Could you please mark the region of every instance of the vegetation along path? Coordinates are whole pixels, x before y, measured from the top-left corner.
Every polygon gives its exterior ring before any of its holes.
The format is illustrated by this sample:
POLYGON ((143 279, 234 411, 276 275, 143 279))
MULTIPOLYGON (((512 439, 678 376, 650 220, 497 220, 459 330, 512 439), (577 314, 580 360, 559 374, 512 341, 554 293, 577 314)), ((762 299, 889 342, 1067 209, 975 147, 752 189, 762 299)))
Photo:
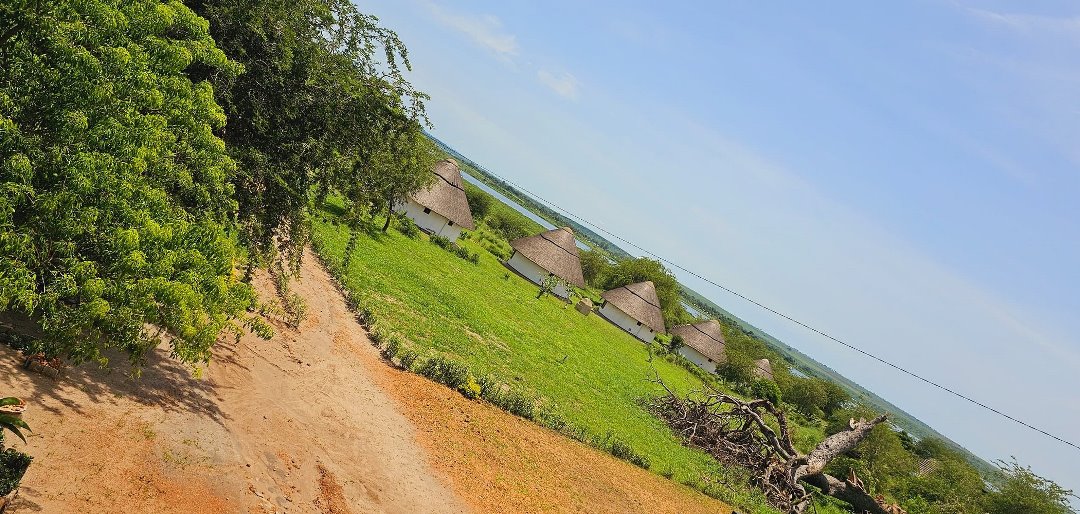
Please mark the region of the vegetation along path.
MULTIPOLYGON (((30 400, 34 432, 27 447, 35 457, 12 512, 324 512, 530 512, 551 510, 725 512, 727 508, 714 500, 487 405, 468 400, 440 385, 388 367, 381 359, 313 256, 308 255, 292 290, 305 298, 309 313, 297 331, 277 323, 275 339, 266 341, 250 336, 220 342, 204 378, 196 378, 161 352, 153 353, 140 380, 87 367, 72 369, 60 380, 21 371, 15 352, 0 347, 0 381, 9 391, 30 400)), ((255 278, 259 292, 267 299, 274 289, 266 275, 255 278)))

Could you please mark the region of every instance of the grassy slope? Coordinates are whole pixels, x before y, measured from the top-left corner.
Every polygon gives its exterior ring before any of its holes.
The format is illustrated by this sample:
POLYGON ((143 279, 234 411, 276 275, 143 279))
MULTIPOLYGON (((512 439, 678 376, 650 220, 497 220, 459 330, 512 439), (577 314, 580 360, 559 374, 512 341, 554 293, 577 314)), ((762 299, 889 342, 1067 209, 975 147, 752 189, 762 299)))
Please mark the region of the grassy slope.
MULTIPOLYGON (((553 401, 563 418, 597 435, 614 434, 650 460, 654 471, 674 473, 674 479, 689 483, 701 476, 720 473, 717 463, 702 453, 683 447, 664 425, 640 406, 641 399, 656 393, 656 385, 648 381, 655 369, 669 386, 684 392, 701 385, 698 379, 683 369, 660 358, 650 360, 645 345, 595 315, 582 317, 571 306, 550 297, 536 298, 538 288, 510 272, 491 255, 469 240, 460 243, 481 256, 479 264, 469 263, 421 239, 413 241, 392 230, 388 234, 360 237, 345 286, 374 314, 379 323, 418 346, 460 358, 476 371, 491 373, 506 381, 516 381, 553 401)), ((350 231, 343 225, 334 225, 331 213, 314 221, 315 235, 323 258, 340 264, 350 231)), ((755 504, 744 492, 733 492, 728 501, 755 504)))

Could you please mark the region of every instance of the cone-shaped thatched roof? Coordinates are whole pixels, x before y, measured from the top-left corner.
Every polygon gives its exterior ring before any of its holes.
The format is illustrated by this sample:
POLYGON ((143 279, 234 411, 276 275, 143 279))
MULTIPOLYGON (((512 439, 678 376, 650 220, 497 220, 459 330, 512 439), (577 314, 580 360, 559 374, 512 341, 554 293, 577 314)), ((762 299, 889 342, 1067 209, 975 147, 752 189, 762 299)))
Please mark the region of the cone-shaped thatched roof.
POLYGON ((473 230, 475 226, 463 186, 463 179, 457 163, 452 160, 444 159, 436 163, 432 172, 437 176, 432 186, 413 195, 413 199, 421 205, 445 217, 463 228, 473 230))
POLYGON ((754 375, 760 378, 764 378, 773 379, 773 372, 771 364, 768 359, 762 359, 755 361, 752 371, 754 375))
POLYGON ((606 291, 602 295, 605 301, 613 305, 640 322, 657 332, 661 333, 665 331, 665 325, 654 283, 650 281, 646 281, 627 285, 606 291))
POLYGON ((675 326, 671 331, 672 336, 679 335, 685 345, 695 350, 716 363, 720 363, 726 361, 725 347, 726 343, 719 323, 715 320, 708 320, 699 323, 675 326))
POLYGON ((510 242, 512 248, 544 269, 578 287, 585 287, 585 285, 574 235, 570 227, 563 227, 533 236, 517 239, 510 242))

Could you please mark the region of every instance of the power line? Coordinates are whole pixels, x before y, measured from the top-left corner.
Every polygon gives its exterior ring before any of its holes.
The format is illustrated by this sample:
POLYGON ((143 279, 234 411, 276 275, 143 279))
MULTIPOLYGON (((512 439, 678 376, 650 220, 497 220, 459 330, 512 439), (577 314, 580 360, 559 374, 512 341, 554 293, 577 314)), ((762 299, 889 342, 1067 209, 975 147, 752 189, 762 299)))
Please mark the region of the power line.
POLYGON ((654 258, 771 313, 852 350, 932 386, 1053 439, 1080 451, 1080 445, 1069 441, 995 408, 884 359, 844 341, 825 332, 712 280, 644 248, 585 219, 551 202, 523 187, 486 169, 482 170, 487 173, 574 219, 626 244, 654 258))

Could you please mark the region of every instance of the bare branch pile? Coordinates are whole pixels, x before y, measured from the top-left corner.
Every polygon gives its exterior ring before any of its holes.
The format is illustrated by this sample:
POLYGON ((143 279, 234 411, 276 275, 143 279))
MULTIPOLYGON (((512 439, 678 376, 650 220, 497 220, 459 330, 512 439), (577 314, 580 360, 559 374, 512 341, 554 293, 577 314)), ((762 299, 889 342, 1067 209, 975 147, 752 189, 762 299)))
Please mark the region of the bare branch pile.
POLYGON ((828 437, 808 454, 801 454, 793 446, 789 425, 783 412, 766 399, 747 401, 715 391, 684 397, 675 394, 657 377, 656 380, 667 392, 651 403, 652 412, 663 420, 681 437, 686 445, 704 450, 721 462, 750 469, 755 485, 763 490, 772 504, 783 511, 798 514, 805 512, 811 499, 803 484, 808 483, 820 488, 823 492, 848 502, 860 512, 876 514, 892 514, 899 511, 870 496, 854 474, 844 481, 823 473, 825 466, 834 458, 850 451, 877 425, 886 420, 886 414, 871 420, 850 420, 849 429, 828 437))

